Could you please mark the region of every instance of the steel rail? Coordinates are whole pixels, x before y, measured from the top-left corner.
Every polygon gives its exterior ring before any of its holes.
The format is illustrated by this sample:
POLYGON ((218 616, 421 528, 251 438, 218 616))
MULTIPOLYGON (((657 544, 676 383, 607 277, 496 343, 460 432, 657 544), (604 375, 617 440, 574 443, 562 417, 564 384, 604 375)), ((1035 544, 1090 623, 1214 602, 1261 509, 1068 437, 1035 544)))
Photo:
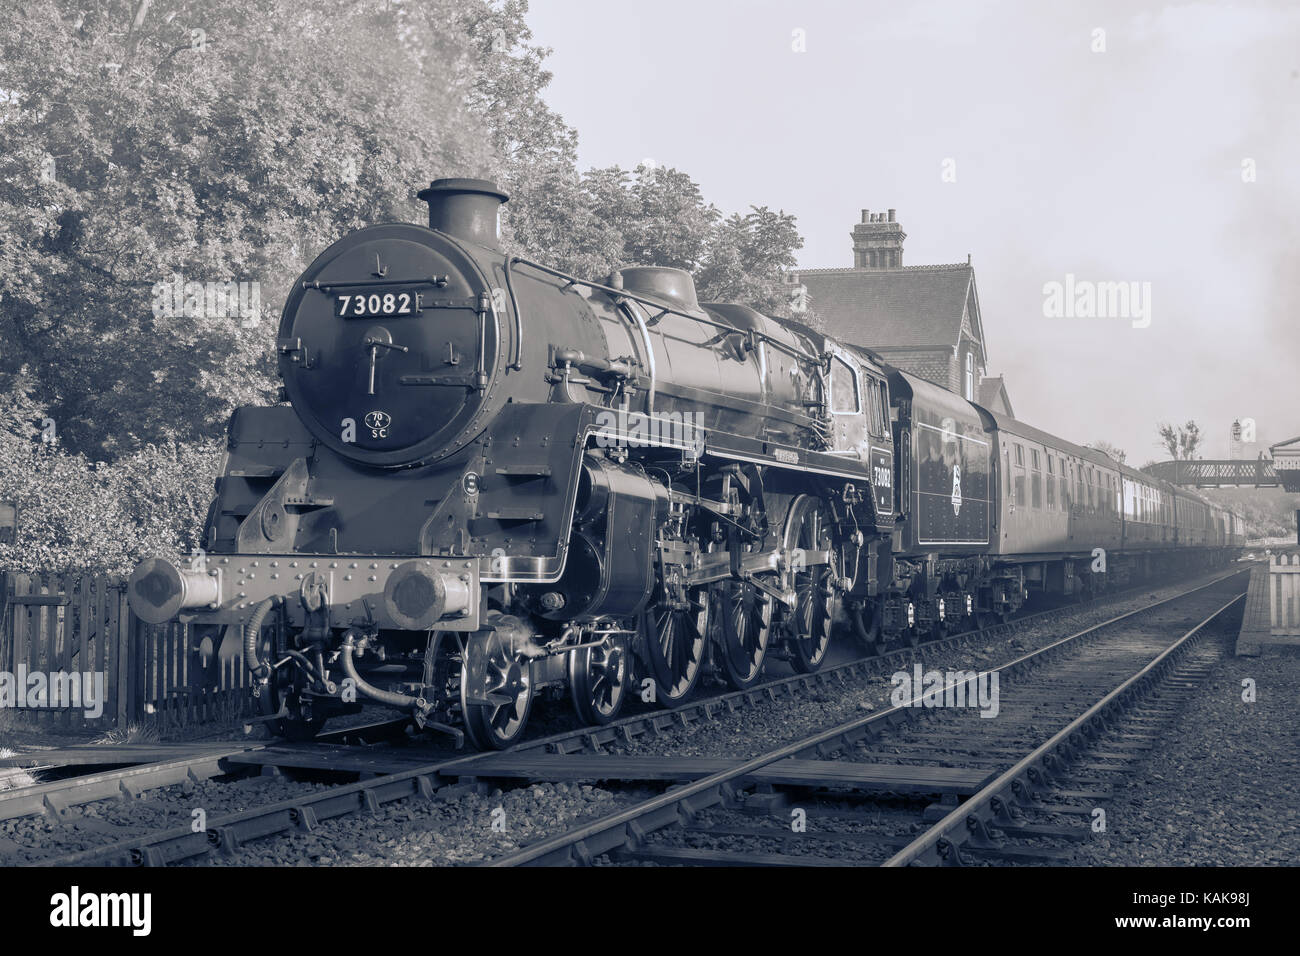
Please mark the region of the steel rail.
POLYGON ((240 748, 234 745, 227 751, 199 753, 189 756, 37 784, 0 793, 0 821, 32 815, 45 814, 58 819, 69 807, 116 797, 131 799, 139 796, 146 790, 190 781, 194 783, 224 773, 222 762, 225 758, 264 748, 264 743, 240 748))
MULTIPOLYGON (((474 763, 497 753, 489 752, 452 757, 421 766, 213 819, 206 833, 195 833, 187 826, 34 861, 32 865, 160 865, 218 850, 230 850, 242 842, 300 827, 311 828, 317 821, 355 811, 373 811, 382 803, 414 797, 453 796, 467 789, 460 779, 471 775, 474 763)), ((797 692, 825 686, 835 679, 843 685, 847 678, 914 657, 919 652, 946 649, 965 642, 999 636, 1022 626, 1064 616, 1128 597, 1147 585, 1002 622, 991 628, 964 632, 914 647, 901 648, 880 656, 860 658, 809 674, 797 674, 768 681, 749 689, 686 703, 675 708, 622 718, 602 727, 583 727, 524 742, 512 749, 516 752, 541 749, 566 755, 586 749, 598 752, 603 745, 633 742, 636 738, 690 725, 690 718, 712 720, 715 713, 763 700, 778 700, 778 690, 793 698, 797 692)), ((1234 571, 1147 608, 1141 608, 1111 620, 1142 612, 1214 584, 1240 571, 1234 571)), ((115 791, 71 802, 80 803, 120 794, 115 791)), ((346 728, 329 735, 354 733, 358 728, 346 728)), ((890 710, 869 719, 890 717, 890 710)), ((48 809, 43 804, 30 812, 38 813, 48 809)), ((218 767, 211 776, 228 771, 218 767)))
MULTIPOLYGON (((230 772, 224 760, 249 752, 264 750, 270 744, 262 741, 239 744, 232 741, 227 749, 215 750, 210 742, 204 742, 193 754, 74 776, 0 792, 0 821, 42 814, 58 818, 71 807, 116 797, 131 799, 139 796, 146 791, 188 782, 194 783, 230 772)), ((379 721, 326 732, 314 738, 317 743, 346 742, 350 738, 365 739, 373 733, 386 731, 409 722, 403 721, 379 721)))
POLYGON ((1241 594, 1224 604, 1169 646, 1150 662, 1064 727, 882 864, 893 867, 915 864, 961 864, 959 847, 971 839, 982 846, 997 845, 988 834, 989 827, 1014 822, 1008 811, 1010 806, 1033 801, 1024 796, 1034 792, 1036 781, 1050 780, 1052 759, 1057 749, 1066 748, 1061 756, 1068 760, 1071 754, 1070 742, 1110 711, 1167 670, 1170 664, 1187 649, 1203 628, 1247 595, 1241 594))
MULTIPOLYGON (((865 728, 895 723, 917 712, 912 706, 924 696, 919 692, 910 702, 840 724, 649 799, 634 806, 483 864, 487 866, 562 865, 591 862, 592 857, 624 845, 640 843, 647 832, 678 821, 683 810, 688 815, 720 802, 744 778, 780 760, 821 747, 838 738, 846 744, 863 734, 865 728)), ((979 675, 1022 669, 1098 631, 1185 598, 1243 573, 1238 569, 1151 605, 1120 614, 979 675)), ((957 686, 955 681, 943 689, 957 686)))

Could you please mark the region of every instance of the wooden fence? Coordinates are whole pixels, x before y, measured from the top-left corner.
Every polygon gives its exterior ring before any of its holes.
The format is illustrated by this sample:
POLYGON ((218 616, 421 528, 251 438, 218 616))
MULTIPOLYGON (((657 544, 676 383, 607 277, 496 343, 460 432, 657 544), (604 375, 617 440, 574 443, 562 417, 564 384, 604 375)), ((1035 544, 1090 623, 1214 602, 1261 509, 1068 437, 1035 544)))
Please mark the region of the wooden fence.
POLYGON ((233 640, 220 647, 181 624, 151 626, 136 618, 127 605, 125 579, 103 575, 0 574, 0 680, 9 678, 8 696, 0 696, 0 706, 13 711, 28 726, 69 730, 123 730, 134 724, 152 726, 165 733, 201 723, 232 720, 252 711, 249 677, 243 665, 241 641, 233 640), (92 702, 70 695, 62 675, 80 674, 79 689, 102 687, 102 700, 92 702), (43 674, 51 707, 30 698, 32 674, 43 674), (48 684, 59 674, 62 693, 55 695, 48 684))
POLYGON ((1300 551, 1275 552, 1270 555, 1268 582, 1270 632, 1274 635, 1285 636, 1300 635, 1300 551))

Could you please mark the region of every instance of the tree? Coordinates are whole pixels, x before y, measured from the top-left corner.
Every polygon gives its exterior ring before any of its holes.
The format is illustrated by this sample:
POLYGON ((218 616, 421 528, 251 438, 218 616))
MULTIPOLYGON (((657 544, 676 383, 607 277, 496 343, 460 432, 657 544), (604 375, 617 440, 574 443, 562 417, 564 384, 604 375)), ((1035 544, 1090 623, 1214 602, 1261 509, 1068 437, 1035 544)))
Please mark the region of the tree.
POLYGON ((782 281, 783 274, 796 266, 795 251, 803 246, 794 216, 762 206, 751 206, 750 212, 743 216, 736 214, 719 223, 697 279, 701 300, 741 302, 766 313, 791 316, 790 287, 782 281))
POLYGON ((698 186, 687 174, 676 169, 642 164, 631 172, 615 167, 591 170, 583 176, 582 186, 590 212, 622 239, 617 265, 661 265, 697 272, 707 255, 720 214, 716 207, 705 202, 698 186))
MULTIPOLYGON (((110 458, 157 441, 195 441, 220 431, 234 406, 273 398, 275 318, 291 280, 330 241, 367 222, 422 219, 414 193, 431 174, 495 175, 500 166, 488 120, 470 96, 479 80, 512 56, 479 57, 468 32, 475 13, 492 8, 482 0, 340 5, 332 0, 179 0, 163 11, 144 3, 107 0, 82 14, 77 0, 39 0, 0 19, 0 231, 0 333, 7 345, 0 363, 0 393, 8 390, 19 366, 35 370, 35 398, 49 408, 70 450, 110 458), (258 290, 256 315, 186 308, 175 315, 156 308, 155 284, 175 277, 198 283, 243 282, 258 290)), ((494 108, 530 93, 510 86, 494 98, 494 108)), ((520 71, 534 63, 525 52, 520 71)), ((510 123, 521 110, 505 109, 510 123)))
POLYGON ((1185 426, 1180 427, 1167 423, 1158 424, 1159 441, 1174 459, 1190 460, 1196 458, 1203 439, 1198 425, 1193 421, 1188 421, 1185 426))
POLYGON ((1120 464, 1124 464, 1126 460, 1126 452, 1114 445, 1104 440, 1099 440, 1092 443, 1094 449, 1107 455, 1120 464))
POLYGON ((630 172, 617 166, 590 170, 582 176, 582 190, 587 214, 607 227, 600 236, 601 246, 588 249, 591 259, 600 259, 611 251, 606 242, 614 240, 613 255, 605 263, 605 272, 619 265, 659 265, 677 267, 693 273, 700 301, 739 302, 770 314, 790 316, 790 287, 783 283, 782 274, 796 266, 795 251, 803 246, 794 215, 754 205, 746 215, 734 214, 724 219, 714 205, 705 202, 697 184, 681 170, 643 165, 630 172))
POLYGON ((577 132, 546 104, 542 93, 552 77, 543 65, 549 50, 530 43, 532 35, 524 19, 528 6, 523 0, 507 0, 503 4, 468 3, 461 19, 474 47, 477 75, 467 91, 468 109, 487 129, 496 165, 495 179, 512 197, 501 213, 503 247, 512 254, 523 254, 584 278, 601 278, 618 263, 624 241, 617 227, 595 213, 577 170, 577 132))
POLYGON ((25 527, 54 543, 44 552, 29 538, 13 561, 91 567, 97 534, 106 566, 123 567, 143 549, 169 541, 183 546, 201 523, 220 437, 233 408, 275 400, 275 322, 291 282, 332 240, 374 222, 426 220, 415 193, 433 177, 462 176, 493 178, 513 197, 502 213, 503 245, 585 277, 602 278, 616 265, 639 263, 684 267, 699 278, 705 297, 733 298, 779 312, 773 282, 801 244, 792 217, 760 207, 725 221, 684 171, 655 167, 576 171, 577 133, 544 102, 547 50, 532 43, 525 0, 172 0, 0 1, 0 423, 0 495, 22 501, 25 527))

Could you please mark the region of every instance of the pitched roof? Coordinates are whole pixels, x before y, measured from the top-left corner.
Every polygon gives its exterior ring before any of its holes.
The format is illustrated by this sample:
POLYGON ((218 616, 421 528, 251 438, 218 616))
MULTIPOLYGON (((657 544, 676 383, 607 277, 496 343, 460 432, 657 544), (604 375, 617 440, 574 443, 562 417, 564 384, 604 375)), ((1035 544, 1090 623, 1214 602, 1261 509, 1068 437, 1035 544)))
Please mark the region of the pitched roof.
POLYGON ((978 404, 998 411, 1000 404, 1008 415, 1014 416, 1003 376, 981 378, 978 391, 978 404))
MULTIPOLYGON (((896 269, 858 269, 852 268, 797 270, 797 278, 808 290, 810 307, 823 322, 831 335, 855 344, 873 348, 954 348, 959 344, 962 316, 968 299, 975 296, 973 267, 968 263, 941 265, 913 266, 896 269)), ((971 319, 976 339, 983 339, 976 305, 971 319)))

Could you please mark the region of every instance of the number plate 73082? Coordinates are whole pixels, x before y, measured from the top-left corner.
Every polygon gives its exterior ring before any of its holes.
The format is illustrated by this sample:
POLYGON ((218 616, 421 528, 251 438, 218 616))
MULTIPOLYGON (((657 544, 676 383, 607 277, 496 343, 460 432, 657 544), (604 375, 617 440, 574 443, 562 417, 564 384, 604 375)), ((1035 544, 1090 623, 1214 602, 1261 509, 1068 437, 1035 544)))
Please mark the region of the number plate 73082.
POLYGON ((352 318, 415 315, 420 311, 419 297, 416 293, 408 291, 400 292, 341 294, 335 295, 335 315, 339 317, 352 318))

